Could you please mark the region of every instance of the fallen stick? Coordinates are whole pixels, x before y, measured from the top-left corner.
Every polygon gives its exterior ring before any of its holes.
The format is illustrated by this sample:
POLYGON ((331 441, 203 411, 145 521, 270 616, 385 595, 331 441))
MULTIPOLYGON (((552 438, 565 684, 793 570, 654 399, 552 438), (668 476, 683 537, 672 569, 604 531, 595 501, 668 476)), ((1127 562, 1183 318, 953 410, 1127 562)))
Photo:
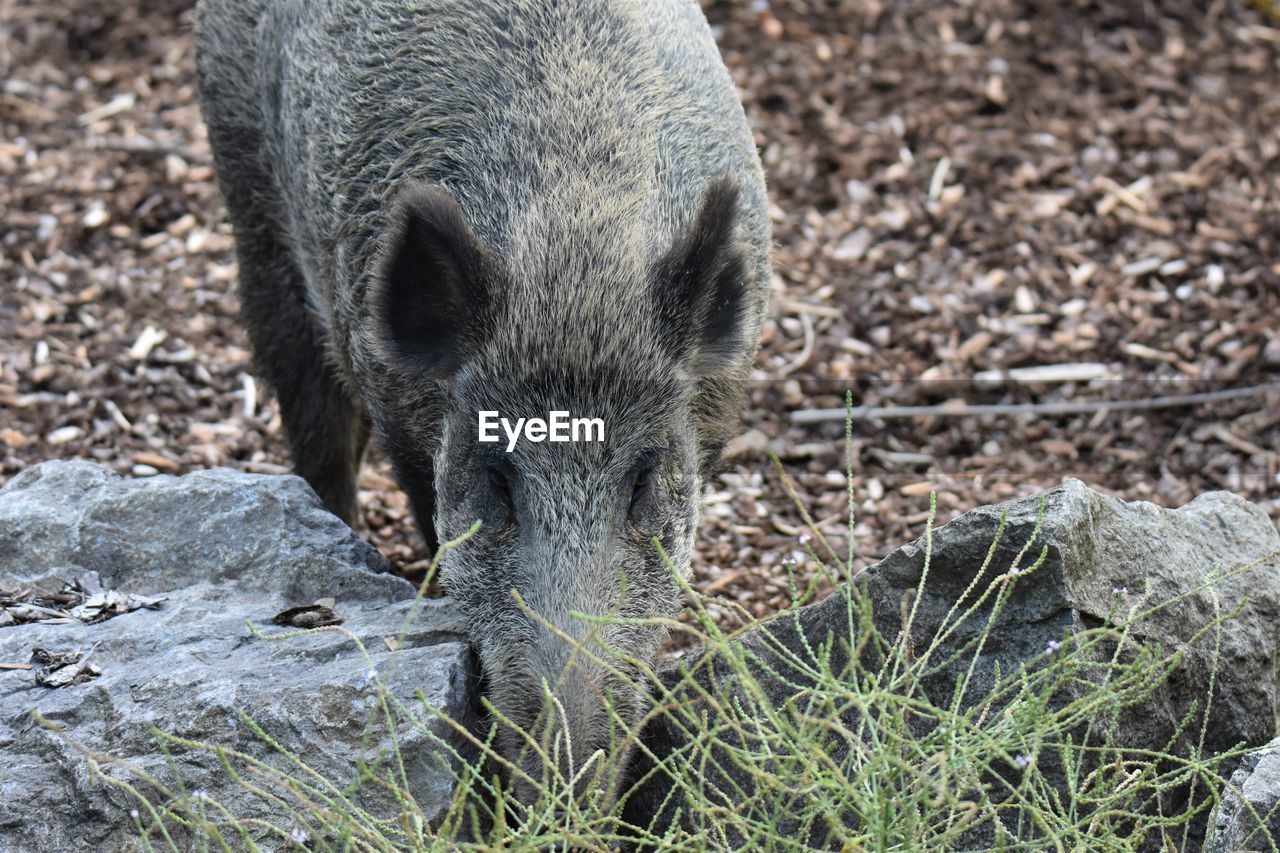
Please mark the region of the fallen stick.
POLYGON ((171 144, 140 136, 130 137, 104 137, 92 137, 88 142, 88 147, 92 150, 120 152, 141 155, 164 156, 172 154, 190 164, 199 163, 201 159, 193 150, 179 144, 171 144))
POLYGON ((1028 415, 1044 416, 1142 411, 1191 406, 1253 396, 1269 392, 1280 393, 1280 383, 1268 384, 1216 391, 1130 400, 1013 404, 979 404, 884 407, 860 406, 851 409, 835 408, 793 411, 790 416, 793 423, 802 424, 842 421, 851 413, 853 420, 876 420, 929 416, 1028 415))

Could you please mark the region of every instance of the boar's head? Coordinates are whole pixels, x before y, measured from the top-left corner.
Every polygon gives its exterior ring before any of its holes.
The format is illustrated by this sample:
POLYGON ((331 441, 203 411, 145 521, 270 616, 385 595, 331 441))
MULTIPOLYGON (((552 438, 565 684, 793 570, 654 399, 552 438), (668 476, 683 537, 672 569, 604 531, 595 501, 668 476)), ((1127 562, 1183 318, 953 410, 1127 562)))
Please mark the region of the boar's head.
MULTIPOLYGON (((709 474, 736 419, 745 374, 758 338, 759 293, 737 233, 737 191, 728 177, 710 183, 696 209, 675 213, 659 206, 614 216, 555 217, 533 210, 499 246, 481 239, 449 192, 419 184, 404 192, 383 244, 371 318, 389 376, 385 398, 373 419, 423 528, 449 541, 481 520, 478 533, 445 555, 441 580, 464 612, 492 703, 503 717, 558 751, 559 770, 572 774, 595 753, 622 739, 644 713, 641 670, 658 652, 666 628, 636 620, 671 618, 679 611, 678 585, 652 542, 659 540, 677 571, 687 574, 704 478, 709 474), (480 443, 477 413, 496 410, 503 418, 545 417, 552 409, 604 420, 604 441, 559 442, 480 443), (664 216, 684 220, 663 229, 653 221, 664 216), (583 618, 621 616, 616 623, 583 618)), ((520 734, 503 726, 498 751, 537 778, 544 769, 520 734)))

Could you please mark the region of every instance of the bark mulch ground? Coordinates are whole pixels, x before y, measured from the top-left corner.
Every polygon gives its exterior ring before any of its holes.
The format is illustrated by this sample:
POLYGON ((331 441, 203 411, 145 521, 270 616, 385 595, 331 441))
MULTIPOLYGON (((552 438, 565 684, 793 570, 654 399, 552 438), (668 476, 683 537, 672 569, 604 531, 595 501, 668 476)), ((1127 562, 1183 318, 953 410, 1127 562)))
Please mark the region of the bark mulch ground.
MULTIPOLYGON (((813 571, 801 544, 802 520, 765 456, 777 452, 803 501, 839 550, 847 545, 843 423, 793 424, 790 412, 841 405, 847 388, 860 406, 1127 401, 1280 382, 1280 21, 1243 2, 1079 0, 1067 3, 967 1, 712 3, 707 10, 754 127, 770 181, 778 249, 774 296, 744 422, 726 471, 711 487, 694 571, 698 588, 721 597, 725 625, 739 623, 730 606, 766 616, 790 597, 784 561, 795 560, 801 581, 813 571)), ((140 478, 221 464, 258 473, 289 470, 275 401, 253 381, 244 335, 236 323, 234 244, 215 185, 195 94, 189 2, 35 1, 1 3, 0 193, 0 481, 46 458, 87 457, 140 478)), ((852 430, 857 568, 923 532, 930 490, 937 490, 939 522, 977 505, 1030 494, 1073 475, 1108 493, 1174 506, 1212 488, 1240 492, 1280 520, 1280 391, 1271 390, 1219 403, 1144 411, 858 419, 852 430)), ((384 462, 375 460, 363 476, 361 500, 372 541, 401 569, 420 569, 426 556, 384 462)))

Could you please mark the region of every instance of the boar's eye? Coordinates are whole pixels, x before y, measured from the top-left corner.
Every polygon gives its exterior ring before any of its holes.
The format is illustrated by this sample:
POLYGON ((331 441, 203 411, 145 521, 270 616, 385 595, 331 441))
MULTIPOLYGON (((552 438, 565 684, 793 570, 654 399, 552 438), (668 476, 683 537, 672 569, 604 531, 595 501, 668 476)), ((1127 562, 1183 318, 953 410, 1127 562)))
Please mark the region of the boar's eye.
POLYGON ((648 469, 637 474, 636 478, 633 484, 632 504, 634 505, 645 493, 650 488, 651 473, 648 469))
POLYGON ((645 509, 655 491, 657 472, 656 459, 650 454, 645 454, 633 468, 629 478, 631 489, 629 508, 629 513, 633 518, 645 509))
POLYGON ((504 521, 510 520, 514 513, 514 500, 509 473, 497 467, 490 467, 486 473, 488 502, 492 504, 493 515, 504 521))

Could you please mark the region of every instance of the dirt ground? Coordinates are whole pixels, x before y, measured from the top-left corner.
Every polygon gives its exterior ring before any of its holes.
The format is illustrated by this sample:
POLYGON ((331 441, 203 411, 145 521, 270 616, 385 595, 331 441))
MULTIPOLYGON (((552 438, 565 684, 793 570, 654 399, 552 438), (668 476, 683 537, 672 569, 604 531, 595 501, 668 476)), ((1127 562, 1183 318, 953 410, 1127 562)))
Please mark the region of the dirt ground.
MULTIPOLYGON (((725 624, 737 623, 732 606, 763 616, 788 600, 787 560, 811 574, 798 514, 765 456, 776 451, 821 528, 843 554, 848 517, 842 423, 794 424, 791 412, 841 405, 847 387, 859 406, 1127 401, 1268 384, 1269 389, 1224 402, 1147 411, 858 419, 853 428, 856 568, 923 532, 930 489, 937 489, 940 522, 977 505, 1035 493, 1071 475, 1112 494, 1174 507, 1207 490, 1226 488, 1280 515, 1280 22, 1246 3, 1135 0, 778 2, 711 3, 706 10, 743 96, 770 178, 777 243, 775 291, 743 426, 726 471, 710 488, 695 569, 697 587, 722 598, 725 624)), ((252 380, 245 337, 236 324, 234 244, 216 188, 195 92, 189 2, 0 0, 0 128, 0 481, 46 458, 88 457, 134 477, 223 465, 260 473, 289 470, 275 401, 252 380)), ((420 569, 426 555, 384 463, 375 460, 363 477, 361 499, 372 541, 401 569, 420 569)))

